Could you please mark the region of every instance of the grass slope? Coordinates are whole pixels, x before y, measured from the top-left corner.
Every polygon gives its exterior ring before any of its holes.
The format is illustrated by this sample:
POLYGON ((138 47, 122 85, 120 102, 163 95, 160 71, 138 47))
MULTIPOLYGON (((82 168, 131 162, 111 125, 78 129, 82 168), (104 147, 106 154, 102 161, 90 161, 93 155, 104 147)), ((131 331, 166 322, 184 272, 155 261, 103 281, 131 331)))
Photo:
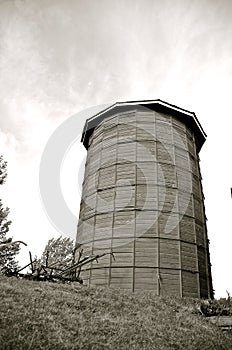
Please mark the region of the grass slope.
POLYGON ((4 350, 11 349, 17 350, 38 349, 87 349, 91 350, 118 349, 154 349, 163 350, 188 349, 214 350, 232 349, 232 336, 224 333, 214 325, 208 322, 206 318, 195 313, 198 300, 169 297, 161 298, 150 292, 132 293, 119 290, 96 288, 89 288, 75 284, 61 284, 21 280, 0 276, 0 349, 4 350))

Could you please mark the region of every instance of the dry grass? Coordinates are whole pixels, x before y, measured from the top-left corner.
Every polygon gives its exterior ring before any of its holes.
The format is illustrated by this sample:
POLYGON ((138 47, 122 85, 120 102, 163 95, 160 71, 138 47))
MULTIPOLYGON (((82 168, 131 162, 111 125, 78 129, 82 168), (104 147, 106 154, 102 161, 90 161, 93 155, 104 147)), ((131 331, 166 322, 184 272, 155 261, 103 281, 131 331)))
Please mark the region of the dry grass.
POLYGON ((10 349, 14 350, 41 349, 79 349, 93 350, 112 349, 148 349, 169 350, 182 349, 195 350, 218 349, 232 349, 232 336, 224 333, 214 325, 209 323, 204 317, 197 313, 198 300, 173 298, 174 297, 160 298, 149 292, 143 292, 134 294, 120 290, 84 287, 77 284, 54 284, 47 282, 40 282, 21 280, 0 276, 0 283, 1 296, 0 301, 0 349, 5 350, 10 349))

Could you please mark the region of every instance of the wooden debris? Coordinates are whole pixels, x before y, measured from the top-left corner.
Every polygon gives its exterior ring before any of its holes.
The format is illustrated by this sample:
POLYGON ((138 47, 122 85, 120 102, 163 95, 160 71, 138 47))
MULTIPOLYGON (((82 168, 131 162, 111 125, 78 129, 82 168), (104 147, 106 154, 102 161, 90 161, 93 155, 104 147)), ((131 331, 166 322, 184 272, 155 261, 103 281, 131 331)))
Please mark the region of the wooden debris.
POLYGON ((25 278, 31 280, 56 282, 60 281, 64 282, 78 282, 83 285, 83 281, 80 277, 81 267, 95 260, 97 261, 102 257, 108 254, 112 255, 115 260, 113 253, 104 253, 96 255, 86 256, 82 258, 83 250, 79 251, 79 257, 76 263, 73 254, 71 265, 69 266, 64 266, 64 268, 57 267, 56 265, 60 265, 61 261, 57 261, 48 266, 49 251, 47 254, 45 265, 42 264, 38 265, 38 261, 36 259, 32 260, 31 252, 29 252, 30 258, 30 262, 26 265, 18 270, 5 269, 4 274, 7 276, 14 276, 20 278, 25 278), (23 274, 19 272, 30 266, 32 272, 23 274))

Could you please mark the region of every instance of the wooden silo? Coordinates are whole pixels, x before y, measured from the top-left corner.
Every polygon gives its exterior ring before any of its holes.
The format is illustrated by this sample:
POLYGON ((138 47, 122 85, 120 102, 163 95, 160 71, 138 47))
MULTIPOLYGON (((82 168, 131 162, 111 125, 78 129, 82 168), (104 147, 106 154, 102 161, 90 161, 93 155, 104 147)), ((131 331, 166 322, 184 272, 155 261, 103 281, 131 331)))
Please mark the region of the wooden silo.
POLYGON ((86 284, 122 288, 134 291, 143 289, 155 291, 159 295, 172 295, 209 298, 213 295, 206 223, 198 155, 206 136, 194 113, 182 109, 159 100, 117 103, 86 121, 82 137, 82 142, 88 151, 87 156, 77 235, 77 242, 86 255, 93 255, 105 252, 114 252, 115 260, 109 255, 91 263, 81 273, 86 284))

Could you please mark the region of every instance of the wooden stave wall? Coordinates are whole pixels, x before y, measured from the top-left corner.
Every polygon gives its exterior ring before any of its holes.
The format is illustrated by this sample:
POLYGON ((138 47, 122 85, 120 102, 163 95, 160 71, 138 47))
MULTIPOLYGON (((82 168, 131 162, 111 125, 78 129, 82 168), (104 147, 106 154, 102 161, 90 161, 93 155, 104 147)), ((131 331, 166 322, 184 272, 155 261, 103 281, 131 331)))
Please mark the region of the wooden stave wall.
POLYGON ((106 285, 112 287, 119 287, 133 290, 142 289, 151 289, 160 294, 173 294, 182 296, 201 297, 206 298, 210 296, 210 276, 208 256, 208 244, 201 183, 201 176, 193 133, 182 123, 174 117, 150 111, 143 112, 135 110, 129 113, 120 114, 107 119, 96 127, 90 140, 87 158, 80 215, 77 236, 77 243, 81 243, 86 253, 91 254, 113 250, 116 257, 116 262, 109 256, 102 258, 98 263, 94 262, 81 274, 89 285, 106 285), (166 196, 171 198, 177 194, 182 204, 189 196, 184 180, 181 184, 175 182, 176 173, 180 172, 180 176, 191 176, 192 183, 191 194, 191 202, 183 216, 180 205, 172 216, 178 222, 181 215, 181 221, 171 234, 162 234, 162 226, 171 214, 163 213, 159 215, 162 210, 170 210, 167 202, 162 209, 157 203, 148 203, 144 210, 142 197, 138 196, 139 191, 143 194, 144 180, 135 164, 141 162, 148 161, 143 151, 140 156, 138 145, 142 144, 151 154, 156 153, 158 164, 162 163, 161 172, 167 174, 165 187, 159 175, 159 170, 156 163, 148 164, 152 173, 152 164, 158 177, 147 179, 152 190, 162 197, 162 190, 166 190, 166 196), (159 218, 149 230, 141 235, 138 228, 143 225, 136 219, 141 210, 159 218), (132 186, 122 187, 122 196, 120 200, 120 187, 117 193, 117 200, 114 199, 114 188, 115 182, 120 176, 129 181, 132 186), (127 193, 131 193, 131 200, 122 212, 118 212, 123 201, 123 192, 127 193), (149 136, 150 122, 155 122, 155 128, 159 134, 158 141, 149 136), (117 229, 117 225, 124 222, 123 216, 131 219, 131 225, 117 229), (164 160, 163 148, 168 149, 171 155, 164 160), (119 158, 123 151, 126 155, 127 161, 119 158), (188 160, 188 170, 180 168, 186 165, 186 156, 188 160), (104 200, 111 199, 108 203, 101 200, 101 196, 104 200), (129 243, 120 246, 120 241, 129 243), (113 222, 114 228, 105 228, 104 226, 111 227, 113 222))

